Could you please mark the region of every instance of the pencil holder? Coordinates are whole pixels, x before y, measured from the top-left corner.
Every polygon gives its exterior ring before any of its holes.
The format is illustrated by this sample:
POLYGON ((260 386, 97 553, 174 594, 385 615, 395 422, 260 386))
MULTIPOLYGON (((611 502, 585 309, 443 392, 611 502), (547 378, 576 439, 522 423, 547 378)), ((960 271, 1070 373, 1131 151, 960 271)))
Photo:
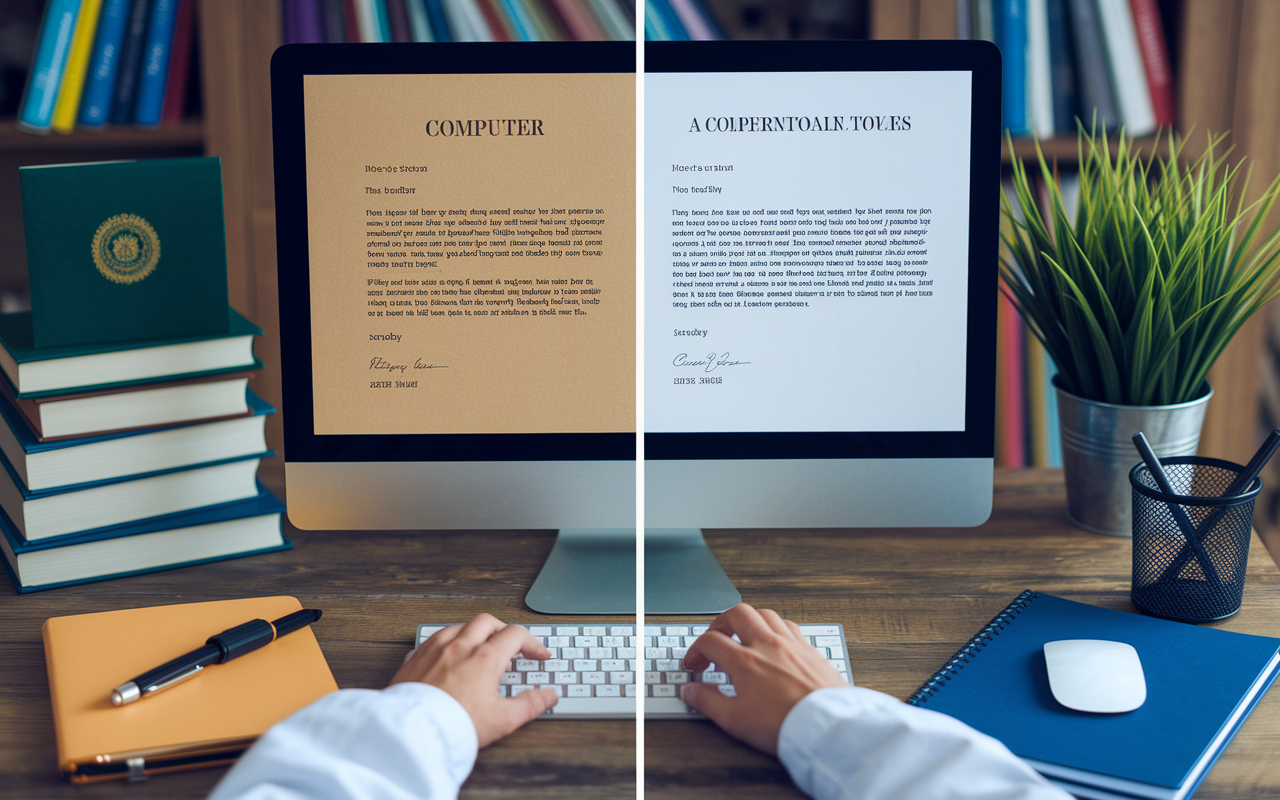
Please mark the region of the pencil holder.
POLYGON ((1241 603, 1250 541, 1254 502, 1261 489, 1261 480, 1256 478, 1244 493, 1233 497, 1219 497, 1244 468, 1229 461, 1199 457, 1174 457, 1160 460, 1175 494, 1166 494, 1159 489, 1148 467, 1141 462, 1128 473, 1133 491, 1133 567, 1131 596, 1134 604, 1148 613, 1181 621, 1200 622, 1222 619, 1238 612, 1241 603))

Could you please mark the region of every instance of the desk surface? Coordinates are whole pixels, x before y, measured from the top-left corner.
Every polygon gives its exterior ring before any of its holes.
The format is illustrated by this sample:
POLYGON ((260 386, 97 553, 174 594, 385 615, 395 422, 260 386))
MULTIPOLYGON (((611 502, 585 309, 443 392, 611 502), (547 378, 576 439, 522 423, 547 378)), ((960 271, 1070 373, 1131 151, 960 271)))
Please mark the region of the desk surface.
MULTIPOLYGON (((134 607, 280 594, 296 596, 304 606, 323 609, 325 618, 313 628, 340 688, 385 686, 413 642, 417 623, 466 621, 483 610, 509 622, 536 622, 542 617, 524 606, 523 598, 554 543, 552 531, 431 533, 413 532, 303 532, 288 527, 286 534, 296 545, 291 551, 19 596, 6 579, 0 587, 0 797, 26 798, 125 796, 129 797, 204 798, 226 770, 210 769, 157 777, 141 784, 108 783, 75 787, 59 779, 40 628, 47 617, 134 607)), ((461 796, 493 798, 630 798, 635 796, 636 740, 634 722, 616 720, 556 721, 537 721, 482 752, 461 796)))
MULTIPOLYGON (((1018 593, 1029 588, 1109 608, 1135 611, 1129 600, 1131 554, 1130 541, 1087 533, 1070 526, 1065 519, 1065 496, 1059 470, 999 470, 995 482, 995 510, 989 523, 975 529, 918 530, 711 532, 705 538, 746 602, 775 609, 794 621, 839 622, 844 624, 854 678, 859 684, 905 699, 1018 593)), ((645 726, 645 798, 802 798, 778 762, 724 735, 708 721, 648 721, 645 726)), ((1196 799, 1280 797, 1280 690, 1263 699, 1196 794, 1196 799)), ((1255 537, 1241 613, 1216 627, 1280 637, 1280 571, 1255 537)))

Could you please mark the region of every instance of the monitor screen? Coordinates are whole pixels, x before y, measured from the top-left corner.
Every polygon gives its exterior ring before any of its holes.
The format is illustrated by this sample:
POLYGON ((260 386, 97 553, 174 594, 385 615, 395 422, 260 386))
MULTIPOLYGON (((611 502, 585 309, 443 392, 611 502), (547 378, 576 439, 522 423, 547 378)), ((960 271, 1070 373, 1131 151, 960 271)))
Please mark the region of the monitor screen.
POLYGON ((978 524, 989 514, 991 492, 999 161, 999 55, 981 42, 652 42, 646 44, 644 253, 646 526, 654 527, 759 527, 978 524))
POLYGON ((630 43, 570 43, 539 46, 537 60, 521 45, 288 46, 273 59, 273 110, 289 518, 302 528, 633 528, 635 505, 635 48, 630 43))

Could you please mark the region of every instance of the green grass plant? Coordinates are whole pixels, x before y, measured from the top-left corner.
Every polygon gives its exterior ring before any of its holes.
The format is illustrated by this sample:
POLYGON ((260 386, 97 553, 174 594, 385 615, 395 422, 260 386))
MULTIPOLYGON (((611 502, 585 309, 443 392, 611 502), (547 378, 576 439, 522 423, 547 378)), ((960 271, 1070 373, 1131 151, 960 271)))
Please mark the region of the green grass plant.
POLYGON ((1002 257, 1000 267, 1011 300, 1058 366, 1060 387, 1089 400, 1128 405, 1161 405, 1187 402, 1203 395, 1208 370, 1246 320, 1280 292, 1280 229, 1268 231, 1267 218, 1280 193, 1280 176, 1254 201, 1245 203, 1249 178, 1241 163, 1229 163, 1220 137, 1210 136, 1206 150, 1194 159, 1183 158, 1183 144, 1170 133, 1166 155, 1144 157, 1122 132, 1114 157, 1103 133, 1079 133, 1080 189, 1074 225, 1069 219, 1055 175, 1037 144, 1039 174, 1047 190, 1048 220, 1022 161, 1013 160, 1013 181, 1019 215, 1002 191, 1002 212, 1012 224, 1012 235, 1001 235, 1013 260, 1002 257))

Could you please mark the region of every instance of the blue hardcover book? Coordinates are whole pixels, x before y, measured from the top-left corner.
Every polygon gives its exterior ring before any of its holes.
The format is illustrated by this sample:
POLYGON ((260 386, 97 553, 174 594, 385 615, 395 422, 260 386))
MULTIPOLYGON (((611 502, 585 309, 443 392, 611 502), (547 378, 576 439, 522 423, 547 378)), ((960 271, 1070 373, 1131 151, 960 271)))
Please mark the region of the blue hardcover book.
POLYGON ((394 41, 386 0, 371 0, 374 13, 374 19, 377 29, 377 37, 376 41, 387 43, 394 41))
POLYGON ((127 124, 132 122, 140 69, 146 40, 147 26, 150 15, 151 0, 133 0, 122 48, 113 100, 110 120, 112 124, 127 124))
POLYGON ((662 40, 679 41, 686 41, 690 39, 689 34, 670 5, 667 0, 651 0, 645 3, 646 27, 647 29, 651 12, 656 17, 654 31, 662 40))
POLYGON ((432 33, 436 41, 446 42, 454 40, 451 32, 440 0, 423 0, 429 20, 432 33))
POLYGON ((276 410, 251 391, 245 390, 250 414, 222 420, 137 429, 41 442, 9 398, 0 393, 0 450, 24 488, 34 492, 120 480, 201 464, 259 455, 267 450, 264 431, 265 417, 276 410))
POLYGON ((121 59, 121 54, 133 0, 106 0, 102 8, 89 65, 78 118, 78 124, 89 127, 102 127, 110 121, 117 75, 121 59))
POLYGON ((1096 607, 1029 591, 1016 598, 910 698, 908 703, 948 714, 997 739, 1056 784, 1077 796, 1097 798, 1151 798, 1155 800, 1182 800, 1194 792, 1249 714, 1276 678, 1280 665, 1280 639, 1237 633, 1096 607), (1049 687, 1043 648, 1046 642, 1071 639, 1100 639, 1129 643, 1139 652, 1147 688, 1147 699, 1137 710, 1115 714, 1094 714, 1070 710, 1056 702, 1049 687))
POLYGON ((1052 96, 1055 134, 1072 135, 1076 132, 1076 86, 1070 34, 1067 0, 1047 0, 1047 11, 1049 38, 1052 96))
POLYGON ((18 592, 22 593, 139 574, 293 548, 291 542, 282 536, 281 515, 286 507, 260 482, 255 496, 243 501, 207 508, 89 535, 32 543, 23 540, 7 515, 0 511, 0 553, 18 592))
POLYGON ((999 10, 1000 17, 998 25, 1003 72, 1002 115, 1003 127, 1016 136, 1030 134, 1027 110, 1026 51, 1027 45, 1026 0, 1002 0, 999 10))
POLYGON ((8 459, 0 453, 0 505, 24 539, 28 541, 94 533, 208 506, 243 500, 255 494, 255 478, 261 459, 275 455, 272 450, 247 455, 115 479, 95 481, 33 491, 26 489, 8 459))
POLYGON ((168 74, 169 60, 177 14, 178 0, 154 0, 151 10, 139 73, 133 120, 139 126, 159 126, 168 74))
POLYGON ((51 129, 53 113, 79 11, 80 0, 50 0, 46 8, 28 81, 20 107, 17 123, 19 127, 33 132, 46 133, 51 129))
POLYGON ((425 0, 406 0, 406 8, 409 18, 414 42, 427 42, 438 41, 433 31, 430 17, 425 0))

